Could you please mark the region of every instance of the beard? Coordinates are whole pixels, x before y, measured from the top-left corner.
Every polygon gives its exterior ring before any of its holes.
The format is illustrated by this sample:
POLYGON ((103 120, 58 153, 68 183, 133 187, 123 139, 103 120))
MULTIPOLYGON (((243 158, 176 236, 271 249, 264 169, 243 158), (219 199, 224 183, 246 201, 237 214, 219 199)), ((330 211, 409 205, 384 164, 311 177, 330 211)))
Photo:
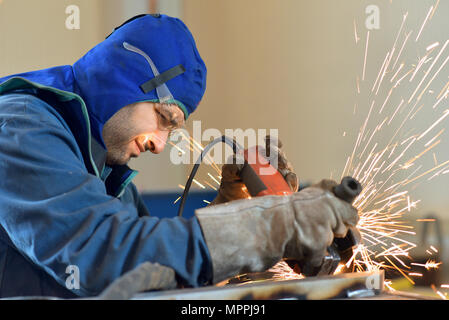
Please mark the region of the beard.
POLYGON ((115 165, 124 165, 128 163, 131 157, 129 155, 125 150, 121 149, 113 149, 109 150, 108 148, 106 159, 106 164, 110 166, 115 165))
POLYGON ((126 107, 121 110, 104 125, 103 130, 103 139, 107 149, 106 164, 109 165, 123 165, 128 163, 131 157, 130 144, 133 140, 133 138, 137 133, 130 129, 128 118, 129 114, 131 108, 126 107))

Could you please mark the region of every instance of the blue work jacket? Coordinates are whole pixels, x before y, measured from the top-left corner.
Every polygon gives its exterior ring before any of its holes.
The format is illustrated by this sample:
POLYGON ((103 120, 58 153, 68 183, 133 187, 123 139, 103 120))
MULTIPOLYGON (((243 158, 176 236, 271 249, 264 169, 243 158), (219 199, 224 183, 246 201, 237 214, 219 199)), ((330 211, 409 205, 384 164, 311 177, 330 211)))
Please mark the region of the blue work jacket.
POLYGON ((197 218, 186 219, 180 218, 161 219, 150 216, 135 187, 130 181, 136 173, 125 166, 111 168, 105 165, 106 150, 91 136, 82 144, 81 128, 89 127, 87 122, 83 126, 70 114, 80 106, 80 101, 62 96, 19 78, 9 80, 6 90, 0 92, 0 296, 53 296, 66 298, 97 295, 114 280, 146 261, 156 262, 174 269, 179 283, 186 286, 201 286, 210 282, 212 275, 210 256, 197 218), (79 289, 67 285, 67 280, 73 270, 73 265, 79 270, 79 289))

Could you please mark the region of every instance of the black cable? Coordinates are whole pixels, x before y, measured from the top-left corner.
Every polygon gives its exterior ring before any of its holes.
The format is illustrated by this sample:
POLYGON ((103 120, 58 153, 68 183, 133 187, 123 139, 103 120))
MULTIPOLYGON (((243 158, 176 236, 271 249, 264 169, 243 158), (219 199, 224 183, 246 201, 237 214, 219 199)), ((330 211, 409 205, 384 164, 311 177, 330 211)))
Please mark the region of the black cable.
POLYGON ((182 216, 185 204, 186 199, 193 180, 200 165, 205 155, 209 152, 212 147, 218 143, 222 142, 227 144, 232 147, 234 154, 235 154, 242 149, 240 145, 235 141, 225 136, 220 137, 215 139, 211 142, 203 149, 194 165, 186 184, 184 190, 180 203, 178 211, 178 217, 182 216))

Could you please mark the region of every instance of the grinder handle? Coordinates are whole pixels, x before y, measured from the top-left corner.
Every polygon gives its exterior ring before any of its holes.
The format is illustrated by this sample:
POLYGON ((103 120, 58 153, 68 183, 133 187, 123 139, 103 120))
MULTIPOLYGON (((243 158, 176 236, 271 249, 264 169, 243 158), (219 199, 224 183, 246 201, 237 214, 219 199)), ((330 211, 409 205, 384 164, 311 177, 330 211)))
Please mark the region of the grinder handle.
MULTIPOLYGON (((301 272, 307 276, 311 276, 333 274, 339 263, 344 262, 352 256, 352 248, 357 244, 357 240, 350 228, 344 238, 334 238, 333 243, 328 247, 327 252, 322 265, 318 267, 314 267, 306 263, 300 266, 301 272)), ((357 180, 348 176, 342 179, 341 183, 333 188, 333 192, 336 197, 351 204, 362 191, 362 186, 357 180)))
POLYGON ((343 178, 341 182, 338 186, 334 187, 333 192, 334 193, 336 197, 351 204, 355 199, 361 192, 362 191, 362 187, 360 183, 355 179, 349 176, 347 176, 343 178))
MULTIPOLYGON (((343 178, 341 182, 338 186, 334 187, 333 192, 335 196, 351 204, 355 199, 362 191, 362 187, 360 183, 355 179, 348 176, 343 178)), ((350 228, 344 238, 335 238, 333 244, 335 244, 338 251, 343 252, 351 248, 357 244, 357 240, 350 228)))

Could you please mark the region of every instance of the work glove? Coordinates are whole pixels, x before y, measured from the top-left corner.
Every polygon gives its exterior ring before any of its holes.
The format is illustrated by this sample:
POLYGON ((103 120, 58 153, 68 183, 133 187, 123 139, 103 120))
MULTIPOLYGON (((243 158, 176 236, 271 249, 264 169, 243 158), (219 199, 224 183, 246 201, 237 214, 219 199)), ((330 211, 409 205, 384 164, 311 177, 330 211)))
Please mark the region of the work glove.
POLYGON ((144 291, 155 290, 167 290, 176 288, 177 284, 175 272, 172 268, 158 264, 159 263, 144 262, 134 269, 126 273, 111 283, 96 299, 105 300, 127 300, 132 298, 136 294, 144 291))
POLYGON ((316 267, 321 266, 327 248, 333 241, 334 237, 344 237, 349 228, 355 227, 358 221, 358 211, 348 203, 336 198, 329 188, 337 183, 326 180, 318 184, 286 196, 266 196, 243 200, 238 200, 196 210, 196 216, 201 226, 205 240, 211 256, 213 268, 213 282, 216 283, 238 274, 263 271, 271 267, 283 258, 308 263, 316 267))
MULTIPOLYGON (((250 196, 245 185, 240 177, 240 171, 243 167, 243 163, 240 163, 236 160, 239 155, 234 155, 222 166, 221 181, 217 196, 209 205, 214 205, 234 200, 249 198, 250 196)), ((284 153, 281 149, 282 145, 281 141, 276 137, 270 137, 268 134, 265 138, 265 146, 258 147, 260 154, 265 155, 267 159, 271 164, 277 158, 278 171, 281 173, 292 191, 296 192, 299 186, 299 182, 297 176, 293 171, 293 167, 287 159, 284 153)))

